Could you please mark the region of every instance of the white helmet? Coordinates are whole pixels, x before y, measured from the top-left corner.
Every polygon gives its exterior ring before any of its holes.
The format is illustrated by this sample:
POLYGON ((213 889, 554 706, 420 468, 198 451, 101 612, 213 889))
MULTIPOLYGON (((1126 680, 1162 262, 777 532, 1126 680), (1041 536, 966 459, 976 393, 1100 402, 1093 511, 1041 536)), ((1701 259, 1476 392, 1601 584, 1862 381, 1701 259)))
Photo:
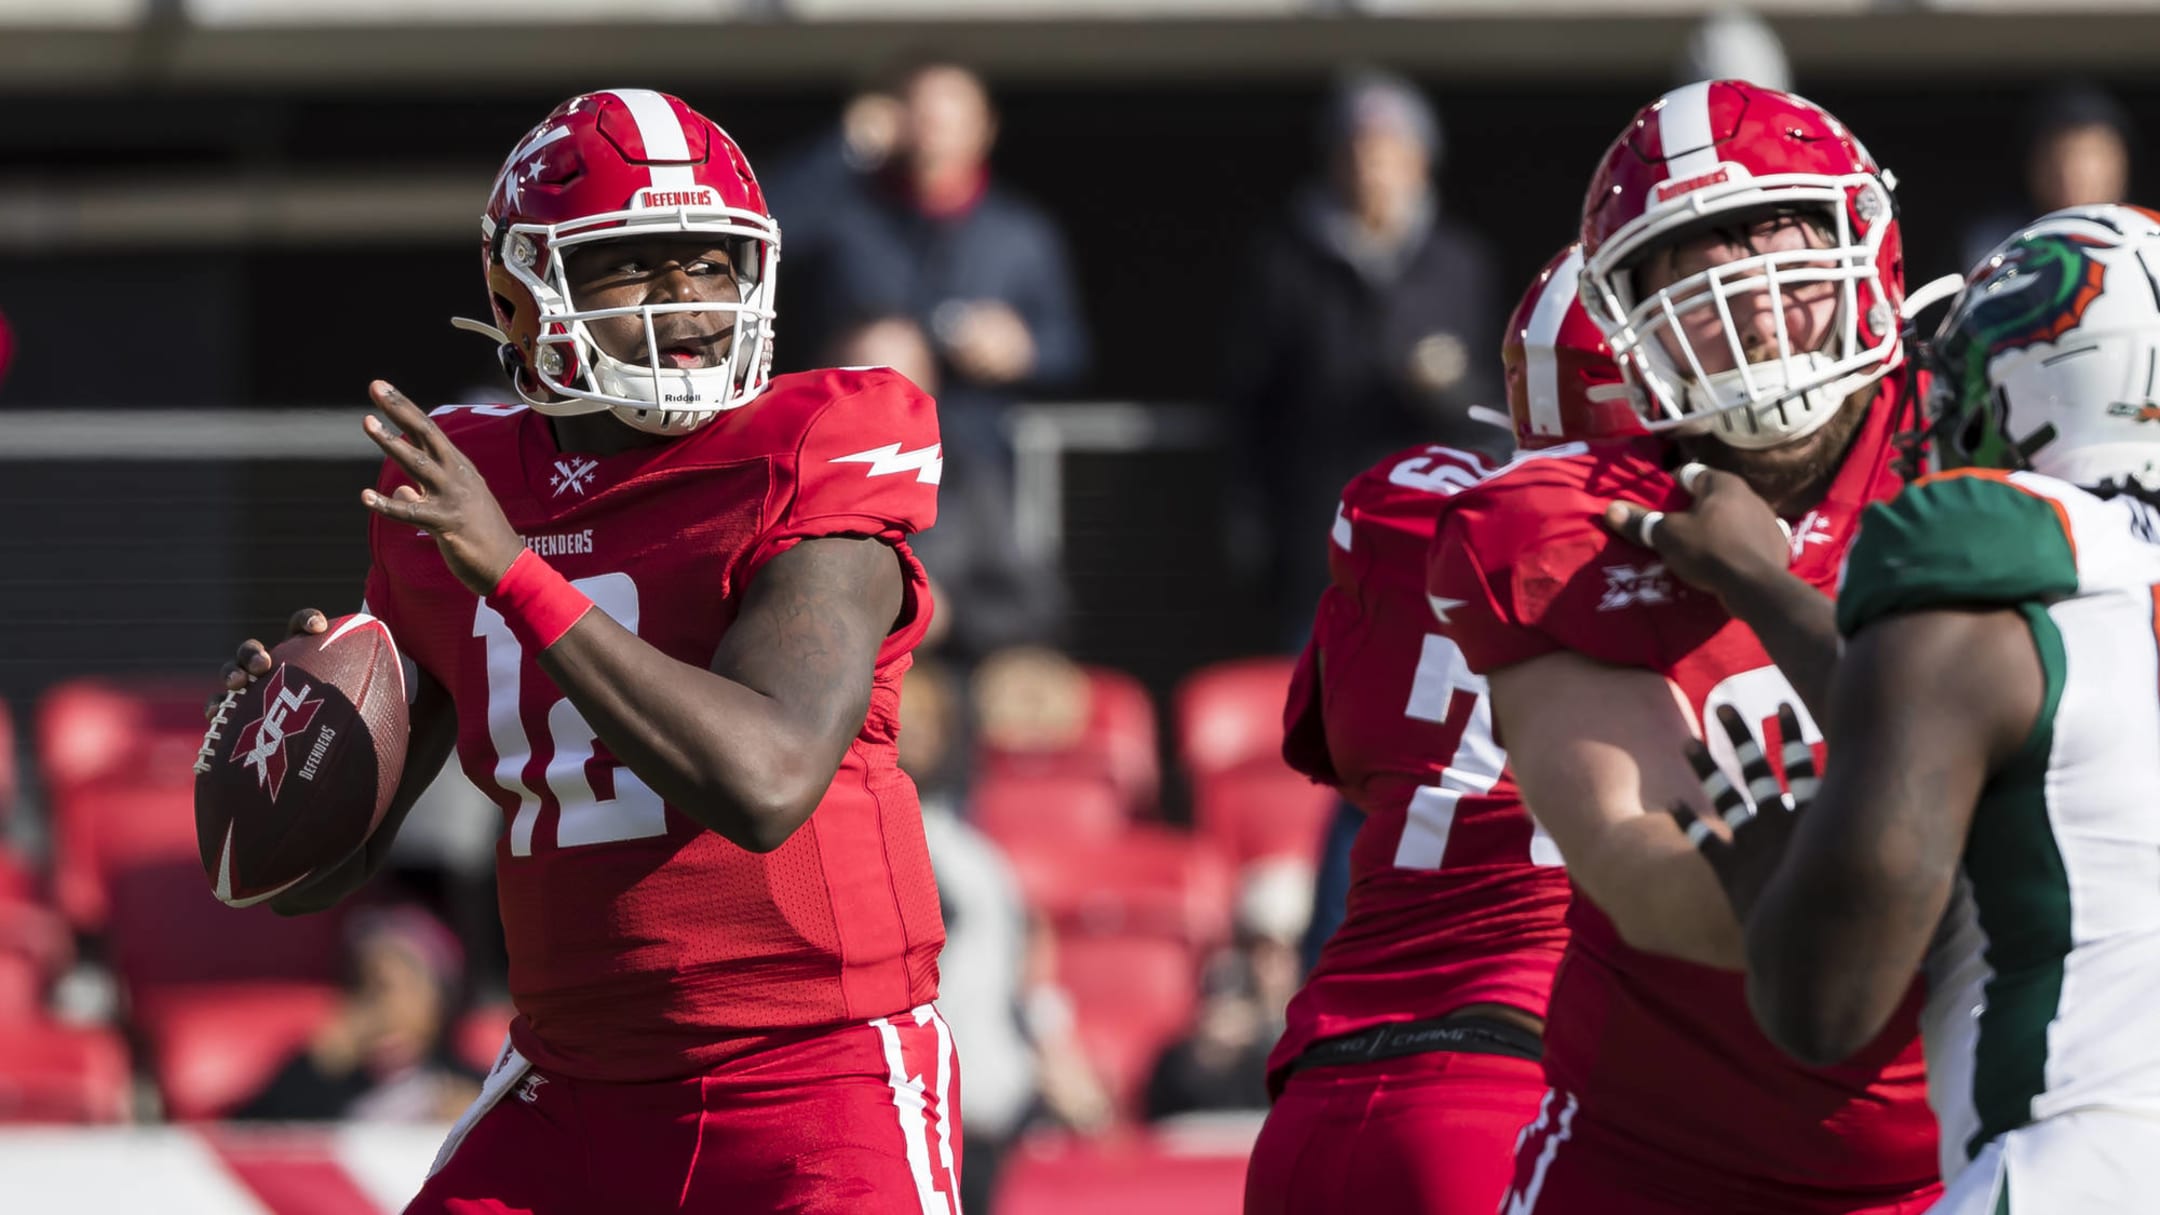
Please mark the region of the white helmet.
POLYGON ((2082 486, 2126 478, 2160 490, 2160 270, 2160 214, 2134 206, 2104 205, 2064 209, 2035 220, 1992 251, 1969 273, 1964 289, 1926 346, 1923 358, 1932 375, 1927 408, 1932 459, 1937 468, 1969 466, 2025 468, 2082 486))

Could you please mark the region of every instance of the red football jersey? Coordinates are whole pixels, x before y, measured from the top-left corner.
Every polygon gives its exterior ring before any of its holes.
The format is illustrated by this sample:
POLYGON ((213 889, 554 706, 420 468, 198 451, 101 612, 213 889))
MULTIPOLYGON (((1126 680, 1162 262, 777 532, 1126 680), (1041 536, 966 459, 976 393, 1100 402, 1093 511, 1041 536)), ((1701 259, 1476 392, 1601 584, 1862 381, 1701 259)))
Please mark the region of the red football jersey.
MULTIPOLYGON (((1707 1172, 1758 1184, 1870 1193, 1929 1185, 1936 1176, 1934 1122, 1927 1108, 1917 1030, 1918 990, 1872 1045, 1843 1065, 1815 1070, 1793 1061, 1763 1037, 1747 1007, 1742 976, 1632 949, 1591 899, 1577 898, 1569 914, 1573 933, 1548 1013, 1545 1065, 1552 1084, 1580 1099, 1573 1133, 1616 1136, 1669 1180, 1707 1172)), ((1607 663, 1663 671, 1684 693, 1700 724, 1721 704, 1733 704, 1777 752, 1775 709, 1798 699, 1750 631, 1728 617, 1717 600, 1671 578, 1654 554, 1613 537, 1598 520, 1606 504, 1619 498, 1657 509, 1680 509, 1689 499, 1663 467, 1657 442, 1587 450, 1577 444, 1523 458, 1456 499, 1433 551, 1429 593, 1458 603, 1444 627, 1477 671, 1488 672, 1553 651, 1570 650, 1607 663)), ((1822 505, 1793 524, 1794 572, 1829 594, 1864 506, 1899 489, 1893 436, 1905 423, 1908 385, 1887 381, 1822 505)), ((1730 742, 1711 729, 1711 746, 1731 766, 1730 742)))
MULTIPOLYGON (((933 523, 941 452, 933 403, 902 376, 884 369, 781 376, 754 402, 670 443, 599 457, 558 451, 547 418, 519 405, 439 410, 437 422, 480 471, 527 544, 619 623, 675 660, 707 667, 758 569, 800 539, 832 535, 874 536, 892 542, 907 572, 906 606, 878 657, 868 715, 819 808, 783 846, 764 856, 741 849, 667 804, 610 754, 497 614, 454 579, 427 533, 377 516, 372 523, 368 607, 386 621, 406 654, 447 687, 456 704, 463 770, 506 813, 498 848, 499 901, 510 959, 515 1043, 537 1066, 584 1079, 638 1081, 693 1075, 776 1032, 894 1015, 935 998, 943 927, 914 786, 896 765, 899 683, 932 612, 925 578, 903 538, 933 523)), ((387 495, 403 475, 387 463, 380 489, 387 495)))
POLYGON ((1471 1003, 1503 1003, 1542 1017, 1566 936, 1564 915, 1570 893, 1555 847, 1524 812, 1493 733, 1485 680, 1469 670, 1459 649, 1442 635, 1423 584, 1434 528, 1452 497, 1491 471, 1476 455, 1432 445, 1398 452, 1351 481, 1344 491, 1330 542, 1331 585, 1324 593, 1286 705, 1286 759, 1315 780, 1337 786, 1367 815, 1353 846, 1347 914, 1288 1010, 1286 1031, 1269 1058, 1270 1084, 1279 1090, 1290 1065, 1311 1042, 1388 1023, 1439 1016, 1471 1003))

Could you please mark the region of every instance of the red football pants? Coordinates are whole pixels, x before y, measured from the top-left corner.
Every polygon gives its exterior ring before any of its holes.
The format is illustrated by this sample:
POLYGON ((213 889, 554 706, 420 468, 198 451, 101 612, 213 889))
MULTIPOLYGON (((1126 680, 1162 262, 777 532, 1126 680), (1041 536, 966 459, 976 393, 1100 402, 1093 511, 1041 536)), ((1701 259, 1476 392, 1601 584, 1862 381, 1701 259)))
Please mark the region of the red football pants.
POLYGON ((1293 1074, 1270 1111, 1254 1145, 1243 1201, 1246 1215, 1492 1215, 1509 1183, 1517 1139, 1546 1090, 1539 1063, 1501 1055, 1437 1051, 1360 1064, 1306 1068, 1293 1074))
POLYGON ((581 1081, 539 1071, 507 1048, 478 1102, 452 1132, 434 1170, 405 1215, 618 1215, 623 1212, 781 1212, 820 1215, 959 1215, 959 1080, 950 1032, 931 1006, 835 1030, 755 1054, 688 1080, 633 1084, 581 1081))
POLYGON ((1533 1121, 1525 1127, 1513 1164, 1513 1178, 1499 1215, 1780 1215, 1922 1215, 1941 1197, 1942 1186, 1933 1182, 1899 1194, 1858 1195, 1810 1189, 1675 1167, 1645 1158, 1643 1152, 1613 1140, 1581 1120, 1575 1097, 1552 1089, 1540 1101, 1533 1121))

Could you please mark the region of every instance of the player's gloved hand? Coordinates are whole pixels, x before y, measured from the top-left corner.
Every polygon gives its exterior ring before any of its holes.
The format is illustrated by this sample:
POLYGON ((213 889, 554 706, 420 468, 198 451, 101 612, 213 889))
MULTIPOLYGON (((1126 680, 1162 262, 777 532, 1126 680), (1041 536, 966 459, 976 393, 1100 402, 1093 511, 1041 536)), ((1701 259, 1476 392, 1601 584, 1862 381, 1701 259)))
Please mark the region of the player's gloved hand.
POLYGON ((1693 462, 1680 468, 1677 478, 1695 501, 1682 511, 1653 511, 1632 502, 1614 502, 1607 507, 1603 522, 1620 537, 1657 553, 1672 573, 1692 585, 1723 597, 1732 586, 1784 572, 1791 564, 1790 529, 1740 477, 1693 462))
MULTIPOLYGON (((220 671, 220 690, 212 694, 205 707, 206 719, 215 715, 217 707, 227 693, 242 690, 251 682, 269 673, 273 665, 268 646, 258 639, 251 638, 241 643, 232 659, 223 664, 220 671)), ((328 619, 321 610, 304 607, 289 618, 287 637, 322 633, 327 627, 328 619)))
POLYGON ((396 436, 372 413, 362 421, 365 432, 413 481, 387 497, 370 488, 362 492, 362 504, 379 515, 429 532, 437 542, 447 566, 464 585, 479 595, 491 593, 524 546, 479 472, 422 410, 387 382, 375 381, 370 386, 370 398, 403 433, 396 436))
POLYGON ((1734 909, 1736 919, 1744 925, 1756 899, 1772 877, 1801 816, 1805 814, 1819 786, 1813 753, 1804 738, 1794 706, 1783 704, 1777 711, 1786 784, 1783 791, 1751 729, 1731 705, 1719 706, 1717 716, 1737 755, 1745 787, 1736 787, 1701 742, 1690 743, 1688 757, 1721 824, 1715 827, 1682 803, 1670 811, 1715 872, 1734 909))

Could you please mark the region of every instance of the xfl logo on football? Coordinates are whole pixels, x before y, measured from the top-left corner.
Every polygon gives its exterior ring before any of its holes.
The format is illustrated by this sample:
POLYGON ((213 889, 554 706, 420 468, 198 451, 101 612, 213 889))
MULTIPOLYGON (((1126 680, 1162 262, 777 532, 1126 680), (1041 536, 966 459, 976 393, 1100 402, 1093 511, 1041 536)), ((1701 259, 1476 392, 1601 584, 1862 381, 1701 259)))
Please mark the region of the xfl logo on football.
POLYGON ((231 760, 253 769, 258 779, 258 788, 267 789, 273 803, 279 795, 288 768, 287 739, 308 729, 322 704, 321 698, 310 697, 312 684, 303 684, 296 692, 285 686, 288 667, 281 664, 266 678, 264 715, 241 728, 231 760))

